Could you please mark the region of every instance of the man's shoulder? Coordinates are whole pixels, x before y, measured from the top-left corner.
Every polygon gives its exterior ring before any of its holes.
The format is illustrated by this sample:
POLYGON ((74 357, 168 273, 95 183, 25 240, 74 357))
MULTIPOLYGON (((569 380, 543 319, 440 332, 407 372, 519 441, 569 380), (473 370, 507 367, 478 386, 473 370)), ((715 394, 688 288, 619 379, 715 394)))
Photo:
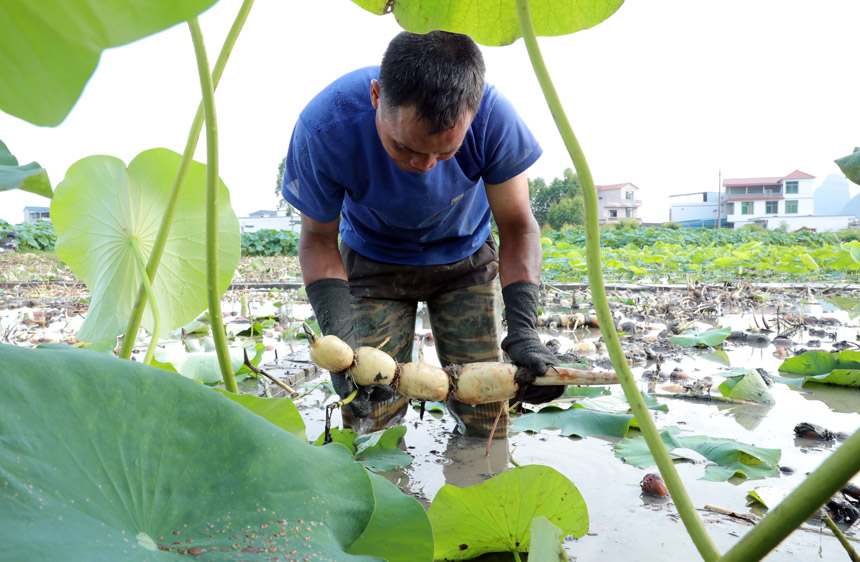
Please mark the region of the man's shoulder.
POLYGON ((311 124, 319 122, 334 123, 373 110, 370 98, 370 81, 378 77, 379 66, 369 66, 352 71, 336 79, 321 90, 308 104, 302 112, 302 119, 311 124))

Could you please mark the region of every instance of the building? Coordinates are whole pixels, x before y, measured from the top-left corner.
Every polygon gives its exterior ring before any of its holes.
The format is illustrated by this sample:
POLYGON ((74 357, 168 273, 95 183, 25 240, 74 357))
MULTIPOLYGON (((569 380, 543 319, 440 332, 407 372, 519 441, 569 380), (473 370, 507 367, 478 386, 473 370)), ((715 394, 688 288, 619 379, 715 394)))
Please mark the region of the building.
POLYGON ((260 210, 250 213, 248 217, 239 217, 240 232, 255 232, 259 230, 269 229, 274 230, 283 230, 299 232, 301 225, 301 220, 298 214, 293 215, 287 214, 287 210, 260 210))
MULTIPOLYGON (((686 227, 715 227, 718 219, 719 193, 715 191, 702 191, 668 196, 673 200, 670 209, 670 221, 686 227)), ((725 217, 721 217, 725 224, 725 217)))
POLYGON ((34 223, 38 221, 50 221, 50 211, 49 207, 40 207, 28 206, 24 208, 24 222, 29 223, 34 223))
POLYGON ((839 230, 848 227, 849 216, 815 216, 813 181, 815 176, 796 170, 786 176, 780 177, 769 177, 724 179, 723 184, 724 192, 722 200, 724 217, 736 229, 752 223, 756 223, 768 229, 776 229, 783 225, 792 230, 806 228, 821 231, 839 230))
POLYGON ((638 187, 629 182, 619 184, 595 186, 597 191, 598 201, 598 223, 616 222, 622 219, 629 219, 639 221, 638 208, 642 206, 642 201, 637 197, 638 187))

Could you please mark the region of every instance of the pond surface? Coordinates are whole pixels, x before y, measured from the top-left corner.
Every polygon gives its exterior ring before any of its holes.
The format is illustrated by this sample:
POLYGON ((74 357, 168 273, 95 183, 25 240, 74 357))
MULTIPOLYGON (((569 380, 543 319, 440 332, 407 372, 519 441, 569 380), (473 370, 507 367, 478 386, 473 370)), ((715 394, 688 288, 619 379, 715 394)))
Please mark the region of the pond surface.
MULTIPOLYGON (((798 388, 777 382, 769 389, 775 400, 774 405, 731 404, 697 398, 684 386, 711 376, 711 395, 720 395, 716 388, 731 369, 761 369, 774 376, 783 360, 805 349, 831 350, 856 347, 860 337, 860 322, 822 300, 789 295, 763 303, 743 304, 718 297, 694 299, 685 304, 682 297, 616 295, 613 311, 636 326, 635 332, 622 336, 622 342, 633 362, 632 370, 641 390, 668 406, 668 411, 651 411, 659 428, 680 426, 683 435, 701 435, 782 450, 779 465, 792 470, 764 480, 702 481, 706 465, 684 462, 675 464, 719 551, 726 551, 748 531, 751 524, 709 508, 761 516, 763 508, 748 505, 747 493, 761 486, 778 496, 792 490, 837 447, 838 443, 795 438, 794 427, 801 422, 813 423, 834 432, 854 433, 860 426, 860 389, 823 386, 798 388), (715 357, 709 350, 685 349, 666 344, 663 332, 678 325, 698 331, 724 325, 757 337, 729 340, 721 347, 726 354, 715 357), (679 369, 691 378, 682 381, 655 379, 657 357, 662 376, 679 369), (765 322, 773 331, 760 330, 765 322)), ((443 485, 470 486, 519 465, 540 464, 555 468, 577 485, 589 508, 590 530, 585 537, 565 543, 572 560, 700 560, 670 500, 642 496, 639 484, 645 474, 657 468, 642 469, 623 463, 612 449, 618 438, 604 437, 569 438, 552 429, 536 433, 510 432, 507 439, 496 439, 486 455, 487 440, 458 435, 452 417, 428 410, 421 421, 417 407, 407 412, 404 448, 415 458, 411 465, 384 475, 427 507, 443 485)), ((46 298, 22 307, 0 309, 0 340, 25 346, 48 341, 72 342, 86 307, 74 298, 65 300, 46 298)), ((272 315, 283 325, 310 315, 310 306, 278 293, 244 294, 251 311, 244 310, 241 295, 229 293, 223 304, 231 334, 250 325, 242 312, 254 317, 272 315), (274 301, 288 303, 275 308, 274 301)), ((765 559, 770 561, 847 560, 847 555, 835 538, 819 533, 820 521, 811 520, 806 530, 798 530, 765 559)), ((266 329, 261 341, 268 346, 261 365, 275 371, 288 355, 300 371, 302 342, 285 337, 291 330, 266 329)), ((312 440, 324 431, 324 405, 336 399, 320 385, 298 403, 312 440)), ((598 330, 587 328, 543 330, 544 340, 557 339, 560 353, 570 352, 582 340, 601 343, 598 330)), ((545 305, 547 318, 552 311, 570 312, 584 296, 572 294, 545 305)), ((263 395, 264 383, 250 380, 243 384, 244 391, 263 395)), ((605 354, 584 356, 599 368, 610 368, 605 354)), ((305 363, 306 384, 324 376, 305 363)), ((432 345, 424 349, 426 362, 438 364, 432 345)), ((860 523, 846 532, 856 539, 860 523)), ((417 334, 428 333, 419 318, 417 334)), ((485 558, 490 560, 512 560, 508 555, 485 558)), ((340 414, 335 412, 332 425, 340 425, 340 414)), ((182 345, 177 339, 167 347, 182 345)), ((620 386, 610 390, 620 396, 620 386)))

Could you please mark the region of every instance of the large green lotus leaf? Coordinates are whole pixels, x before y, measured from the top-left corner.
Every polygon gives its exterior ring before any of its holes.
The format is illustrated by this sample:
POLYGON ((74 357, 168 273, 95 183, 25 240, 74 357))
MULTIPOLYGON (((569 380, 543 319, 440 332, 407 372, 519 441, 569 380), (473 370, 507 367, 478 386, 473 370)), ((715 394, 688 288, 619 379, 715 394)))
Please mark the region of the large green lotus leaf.
POLYGON ((565 533, 581 538, 587 531, 589 522, 585 501, 573 483, 555 469, 540 465, 529 465, 515 468, 474 486, 463 488, 446 485, 439 490, 428 511, 435 535, 435 559, 456 560, 470 559, 489 552, 528 552, 530 547, 530 523, 536 516, 544 516, 565 533))
POLYGON ((303 441, 307 442, 306 426, 295 404, 288 398, 263 398, 247 394, 235 394, 218 388, 214 389, 227 398, 240 404, 250 411, 294 435, 303 441))
POLYGON ((379 556, 390 562, 429 562, 433 560, 434 546, 433 533, 429 518, 424 508, 416 499, 401 492, 397 487, 382 476, 370 473, 376 505, 372 518, 362 535, 347 551, 353 554, 366 554, 379 556))
MULTIPOLYGON (((752 446, 729 439, 717 439, 706 436, 679 436, 680 429, 675 425, 660 432, 661 437, 674 460, 686 459, 686 456, 671 454, 673 449, 692 449, 717 465, 708 465, 703 480, 724 481, 734 476, 738 476, 752 479, 765 478, 778 474, 778 462, 782 452, 778 449, 771 449, 752 446)), ((653 466, 655 463, 643 436, 630 439, 625 439, 615 445, 615 455, 629 464, 642 468, 653 466)))
MULTIPOLYGON (((515 0, 378 0, 352 0, 358 5, 370 12, 381 15, 391 12, 403 28, 411 32, 424 33, 437 29, 467 34, 482 45, 508 45, 521 37, 515 0)), ((530 0, 530 10, 536 33, 540 36, 556 36, 569 34, 595 26, 609 17, 623 4, 623 0, 530 0)))
POLYGON ((272 547, 316 559, 361 560, 343 552, 365 531, 374 510, 373 488, 366 472, 342 447, 315 448, 192 380, 135 362, 73 349, 34 350, 5 345, 0 346, 0 383, 4 389, 0 396, 0 559, 11 562, 42 560, 64 561, 175 560, 176 553, 206 554, 205 560, 270 560, 272 547))
POLYGON ((0 141, 0 191, 19 189, 49 198, 52 197, 51 185, 46 171, 36 161, 19 167, 17 157, 11 154, 4 142, 0 141))
POLYGON ((567 562, 569 559, 561 543, 563 539, 563 533, 561 529, 549 521, 546 517, 538 516, 533 519, 530 526, 531 540, 531 546, 528 559, 532 562, 567 562))
POLYGON ((216 0, 136 0, 132 2, 125 0, 4 0, 0 5, 0 52, 4 53, 0 60, 0 110, 40 126, 56 126, 62 122, 77 100, 96 67, 102 50, 128 43, 193 18, 214 4, 216 0))
POLYGON ((836 163, 848 179, 857 184, 860 185, 860 147, 855 147, 854 152, 851 154, 835 160, 836 163))
MULTIPOLYGON (((141 153, 126 167, 121 160, 107 156, 91 156, 78 161, 70 167, 63 181, 58 184, 51 206, 51 216, 57 232, 56 253, 86 284, 93 298, 77 338, 84 341, 95 341, 120 335, 126 327, 142 278, 132 250, 132 240, 136 240, 146 263, 167 206, 171 188, 181 155, 160 147, 141 153)), ((173 223, 153 285, 161 314, 163 333, 182 326, 196 318, 206 308, 205 215, 206 166, 193 161, 177 204, 173 223)), ((219 181, 219 292, 227 289, 240 259, 240 235, 238 221, 231 207, 226 186, 219 181)), ((153 319, 148 305, 141 324, 152 331, 153 319)))
POLYGON ((821 375, 829 373, 835 369, 860 369, 860 352, 849 350, 844 350, 837 353, 830 353, 822 351, 807 351, 800 355, 785 360, 779 367, 779 371, 792 374, 811 375, 821 375))
POLYGON ((584 437, 591 435, 598 435, 622 437, 628 432, 633 416, 625 414, 618 414, 595 411, 574 407, 565 410, 561 410, 555 407, 545 407, 540 412, 525 414, 518 417, 511 423, 511 429, 515 431, 522 431, 537 432, 549 428, 557 428, 561 430, 561 435, 584 437))
POLYGON ((765 404, 772 404, 776 401, 773 396, 768 390, 766 385, 760 374, 756 371, 750 370, 746 372, 738 375, 728 377, 718 387, 723 396, 741 400, 745 400, 765 404))

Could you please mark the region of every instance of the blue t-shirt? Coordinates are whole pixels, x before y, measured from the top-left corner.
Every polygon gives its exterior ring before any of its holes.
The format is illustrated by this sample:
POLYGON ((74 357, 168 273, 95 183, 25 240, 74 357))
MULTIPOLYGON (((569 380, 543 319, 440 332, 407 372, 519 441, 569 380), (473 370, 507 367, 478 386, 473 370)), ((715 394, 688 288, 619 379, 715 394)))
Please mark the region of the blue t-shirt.
POLYGON ((310 218, 325 223, 341 218, 340 231, 344 242, 358 253, 377 261, 413 265, 435 265, 452 263, 473 254, 486 240, 490 231, 490 210, 483 184, 499 184, 519 175, 535 162, 542 152, 536 140, 510 104, 493 86, 486 85, 482 103, 456 155, 423 173, 412 173, 399 169, 387 154, 378 135, 370 95, 370 80, 378 78, 379 66, 356 70, 336 80, 315 97, 302 112, 295 126, 286 161, 282 194, 287 201, 310 218))

